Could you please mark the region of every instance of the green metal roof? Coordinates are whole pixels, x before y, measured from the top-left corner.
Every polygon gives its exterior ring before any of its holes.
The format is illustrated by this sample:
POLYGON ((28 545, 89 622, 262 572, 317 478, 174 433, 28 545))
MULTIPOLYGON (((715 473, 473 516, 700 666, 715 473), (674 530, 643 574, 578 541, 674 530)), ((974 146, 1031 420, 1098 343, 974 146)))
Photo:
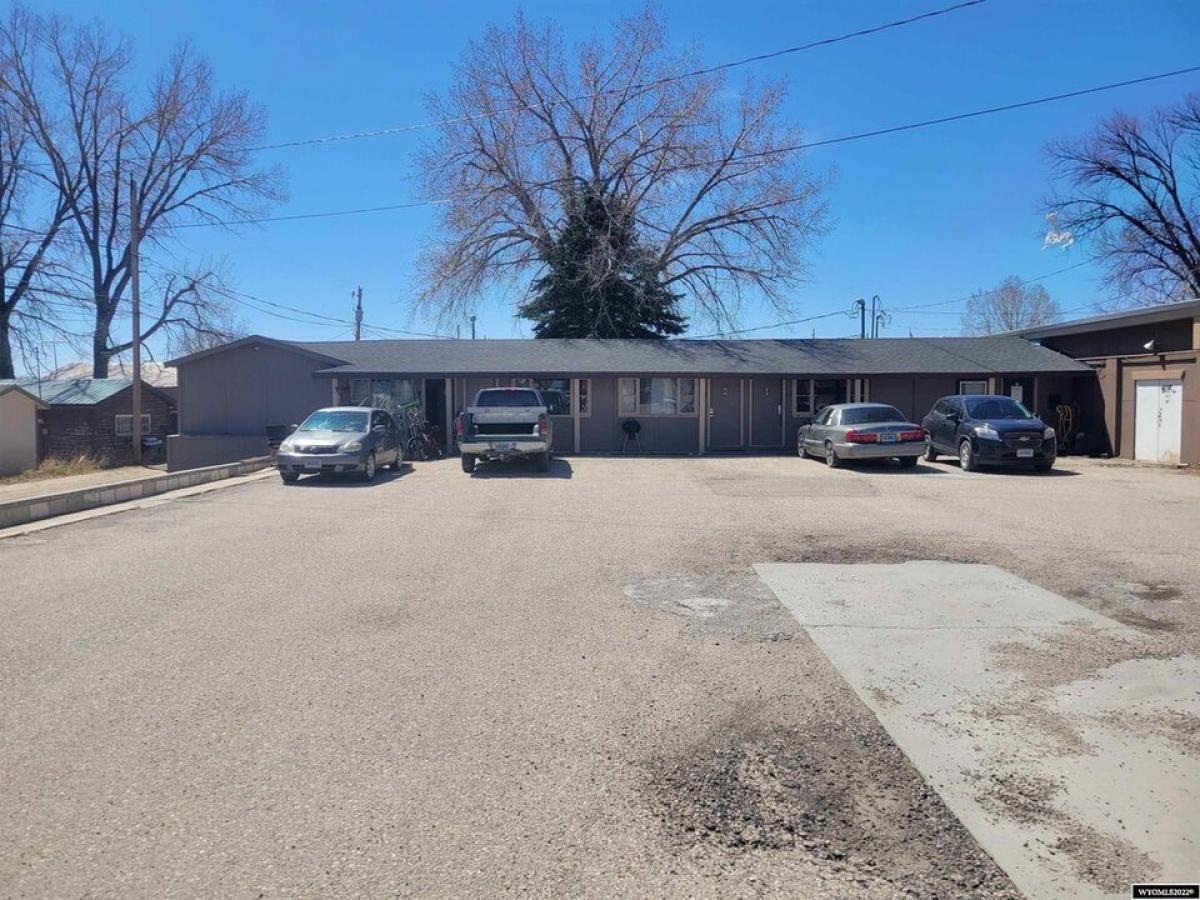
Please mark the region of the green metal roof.
POLYGON ((89 378, 57 380, 19 380, 17 384, 46 403, 52 405, 93 406, 132 386, 132 379, 124 378, 95 379, 89 378))

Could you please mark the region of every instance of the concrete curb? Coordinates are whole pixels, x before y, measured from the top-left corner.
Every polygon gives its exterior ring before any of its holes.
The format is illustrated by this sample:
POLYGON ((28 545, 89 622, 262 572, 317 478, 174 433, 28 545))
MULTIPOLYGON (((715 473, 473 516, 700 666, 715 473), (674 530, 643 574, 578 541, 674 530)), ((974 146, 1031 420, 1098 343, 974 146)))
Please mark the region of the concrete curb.
POLYGON ((259 457, 236 462, 133 479, 58 493, 51 493, 0 503, 0 529, 23 525, 43 519, 80 512, 106 506, 150 497, 166 492, 222 480, 255 472, 272 464, 272 457, 259 457))

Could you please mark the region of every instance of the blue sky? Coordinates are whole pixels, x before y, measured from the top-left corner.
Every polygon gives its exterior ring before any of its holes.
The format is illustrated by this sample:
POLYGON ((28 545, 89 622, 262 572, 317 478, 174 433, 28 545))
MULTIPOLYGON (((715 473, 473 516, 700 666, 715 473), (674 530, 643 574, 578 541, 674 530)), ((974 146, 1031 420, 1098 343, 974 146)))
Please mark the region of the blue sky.
MULTIPOLYGON (((1117 108, 1139 114, 1200 88, 1194 75, 1012 113, 812 151, 806 160, 813 173, 833 175, 828 194, 831 230, 813 249, 810 279, 794 293, 799 317, 845 309, 857 296, 879 294, 888 308, 950 300, 1014 275, 1029 278, 1086 259, 1088 248, 1044 249, 1042 198, 1050 185, 1042 147, 1051 138, 1081 134, 1117 108)), ((423 97, 448 85, 453 61, 489 21, 508 22, 519 7, 533 20, 554 19, 571 40, 607 29, 615 15, 635 9, 639 3, 462 1, 454 4, 270 2, 42 0, 36 7, 84 19, 99 18, 134 40, 139 65, 150 71, 184 38, 210 57, 222 86, 245 89, 269 111, 269 142, 426 121, 423 97)), ((790 89, 785 115, 816 140, 1200 64, 1200 5, 1193 2, 1047 2, 993 0, 976 7, 902 29, 772 61, 730 73, 730 88, 747 78, 786 78, 790 89)), ((426 331, 431 323, 409 319, 416 284, 413 260, 436 223, 431 208, 277 224, 226 234, 190 228, 162 263, 200 257, 221 261, 234 289, 327 315, 350 317, 352 288, 363 286, 367 323, 426 331)), ((826 37, 946 5, 948 0, 894 3, 696 2, 660 4, 674 43, 698 45, 703 59, 716 63, 826 37)), ((418 133, 263 153, 263 161, 285 168, 290 199, 277 215, 401 203, 414 198, 413 157, 422 135, 418 133)), ((1063 309, 1104 301, 1097 268, 1085 266, 1044 282, 1063 309)), ((250 330, 286 338, 345 339, 350 327, 301 324, 242 309, 250 330)), ((957 333, 960 304, 937 307, 932 315, 897 311, 885 335, 957 333)), ((479 334, 488 337, 528 336, 511 315, 511 297, 480 298, 479 334)), ((754 336, 843 336, 856 332, 856 322, 838 317, 754 336)), ((750 328, 779 320, 771 310, 747 308, 742 325, 750 328)))

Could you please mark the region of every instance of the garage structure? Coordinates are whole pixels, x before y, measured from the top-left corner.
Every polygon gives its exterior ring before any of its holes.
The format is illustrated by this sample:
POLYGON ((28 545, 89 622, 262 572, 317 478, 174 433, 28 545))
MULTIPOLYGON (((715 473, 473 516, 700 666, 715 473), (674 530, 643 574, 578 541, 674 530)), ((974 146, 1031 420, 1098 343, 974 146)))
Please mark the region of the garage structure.
POLYGON ((1082 381, 1073 406, 1077 429, 1091 445, 1089 449, 1139 461, 1166 464, 1200 464, 1200 301, 1195 300, 1027 329, 1016 334, 1087 364, 1097 377, 1082 381))
POLYGON ((940 396, 959 392, 1014 393, 1036 409, 1074 390, 1074 379, 1093 376, 1091 367, 1018 337, 902 338, 867 340, 393 340, 293 342, 253 336, 172 361, 178 370, 180 430, 169 442, 168 458, 171 469, 218 463, 266 452, 265 426, 296 423, 319 406, 370 403, 387 407, 416 402, 443 436, 450 434, 453 418, 483 386, 533 386, 554 392, 555 446, 558 452, 621 452, 624 442, 623 422, 636 419, 642 452, 679 454, 794 449, 797 429, 830 403, 872 400, 891 404, 918 422, 940 396))

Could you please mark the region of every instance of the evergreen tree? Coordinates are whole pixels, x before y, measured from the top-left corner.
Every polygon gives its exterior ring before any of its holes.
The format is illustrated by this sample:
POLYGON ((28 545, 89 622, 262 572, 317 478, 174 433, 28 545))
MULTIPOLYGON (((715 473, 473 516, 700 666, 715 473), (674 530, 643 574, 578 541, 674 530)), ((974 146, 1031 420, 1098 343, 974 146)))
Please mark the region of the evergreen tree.
POLYGON ((604 196, 595 190, 584 190, 568 213, 568 219, 552 250, 543 257, 544 271, 530 286, 531 297, 518 310, 519 315, 533 322, 536 338, 663 338, 682 333, 687 320, 677 311, 680 297, 659 284, 650 254, 638 243, 632 217, 619 210, 611 210, 604 196))

